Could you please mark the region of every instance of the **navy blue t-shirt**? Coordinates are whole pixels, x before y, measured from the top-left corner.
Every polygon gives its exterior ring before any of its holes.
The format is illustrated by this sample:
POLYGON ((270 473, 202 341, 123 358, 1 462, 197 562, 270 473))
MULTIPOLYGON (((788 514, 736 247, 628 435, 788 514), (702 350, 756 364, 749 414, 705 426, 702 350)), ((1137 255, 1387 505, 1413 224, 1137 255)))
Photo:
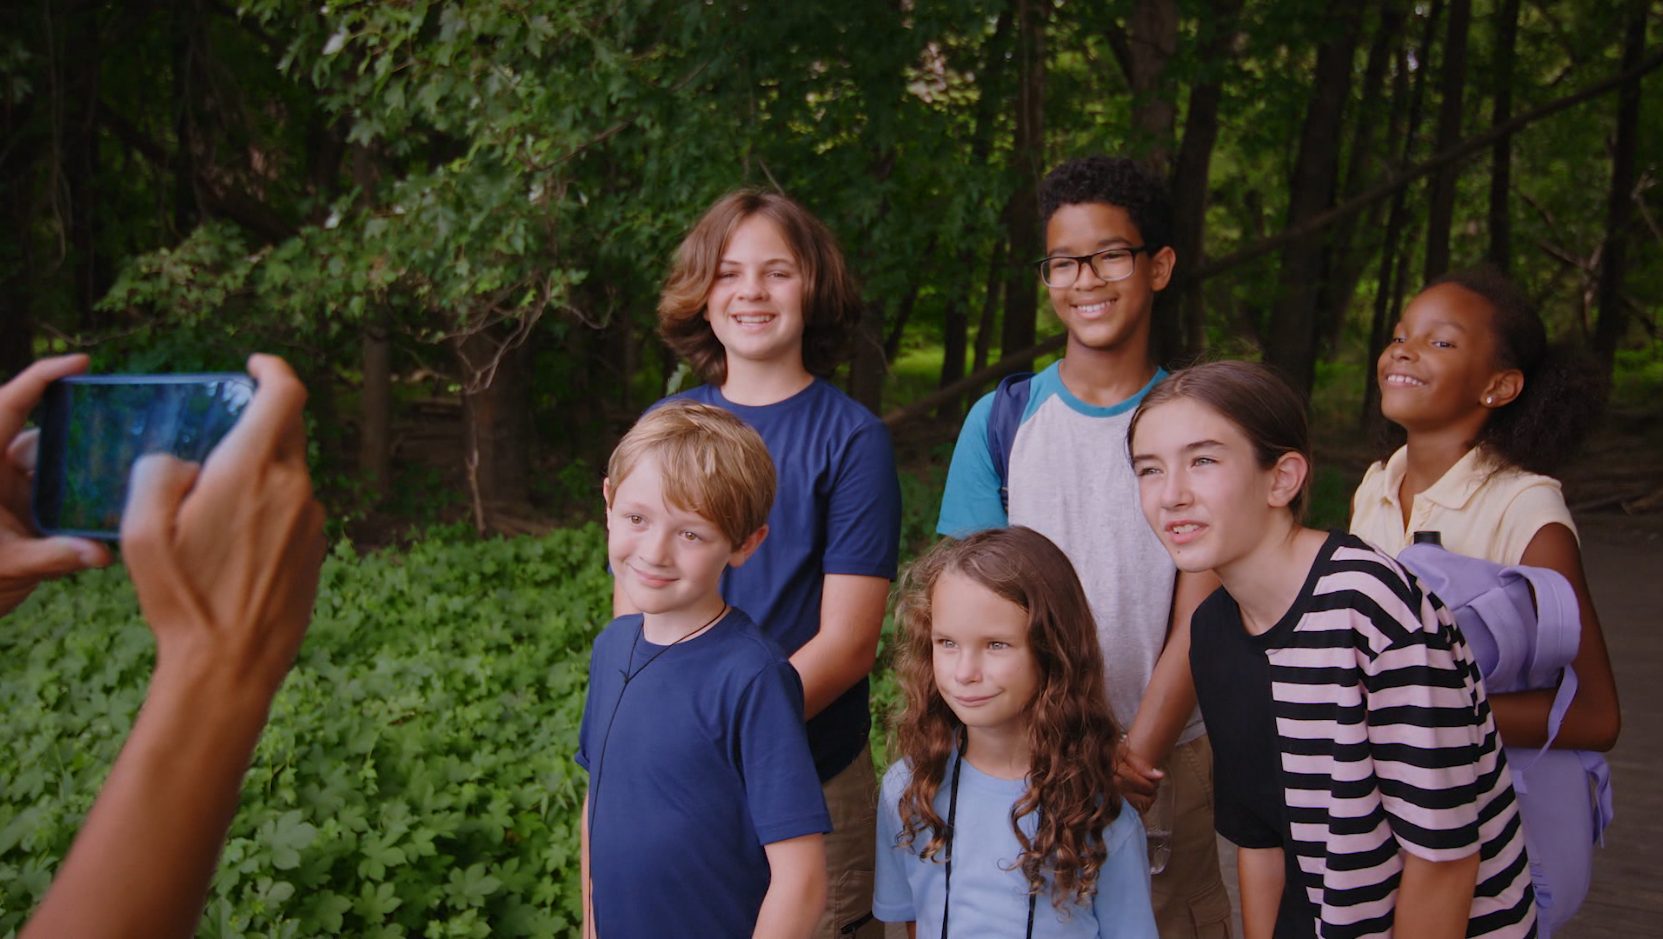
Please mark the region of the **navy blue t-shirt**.
MULTIPOLYGON (((760 433, 775 463, 779 481, 766 539, 747 563, 725 574, 721 591, 726 601, 745 611, 790 655, 819 633, 823 577, 828 574, 896 577, 900 520, 900 491, 889 434, 878 418, 829 382, 816 378, 807 388, 785 400, 765 406, 740 405, 727 400, 716 386, 704 385, 676 396, 728 409, 760 433)), ((868 680, 864 678, 808 722, 808 736, 819 777, 826 781, 847 767, 866 744, 870 726, 868 680)))
POLYGON ((600 934, 611 937, 750 936, 771 877, 763 845, 830 830, 830 821, 803 730, 801 681, 779 647, 737 608, 706 633, 683 643, 663 647, 643 639, 640 613, 617 618, 596 638, 576 761, 590 772, 589 835, 593 903, 600 934))

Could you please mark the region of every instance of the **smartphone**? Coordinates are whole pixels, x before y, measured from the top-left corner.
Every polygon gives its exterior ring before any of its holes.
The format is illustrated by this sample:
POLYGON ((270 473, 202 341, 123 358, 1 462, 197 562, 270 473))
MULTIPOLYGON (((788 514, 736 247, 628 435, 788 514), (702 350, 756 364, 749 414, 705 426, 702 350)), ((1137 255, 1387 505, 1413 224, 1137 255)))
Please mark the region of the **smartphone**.
POLYGON ((141 456, 162 451, 188 461, 201 462, 236 422, 254 396, 255 384, 247 375, 233 373, 208 374, 98 375, 69 377, 49 384, 39 412, 39 443, 31 504, 37 526, 44 532, 110 540, 117 539, 133 463, 141 456))

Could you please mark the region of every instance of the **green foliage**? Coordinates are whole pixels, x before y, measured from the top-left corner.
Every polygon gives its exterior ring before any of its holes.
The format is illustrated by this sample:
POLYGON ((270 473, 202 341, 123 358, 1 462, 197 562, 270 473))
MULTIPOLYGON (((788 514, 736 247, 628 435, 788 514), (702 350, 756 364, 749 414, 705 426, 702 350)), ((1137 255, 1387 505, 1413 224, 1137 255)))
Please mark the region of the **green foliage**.
MULTIPOLYGON (((343 545, 326 563, 313 626, 259 746, 199 934, 205 936, 543 936, 569 933, 579 916, 577 828, 586 779, 573 761, 592 637, 609 616, 610 581, 601 563, 603 533, 591 525, 542 538, 492 541, 433 536, 402 552, 357 557, 343 545)), ((99 571, 47 588, 8 618, 0 643, 6 673, 0 681, 0 761, 9 769, 0 800, 0 933, 14 931, 44 890, 121 743, 144 693, 154 647, 120 571, 99 571)))

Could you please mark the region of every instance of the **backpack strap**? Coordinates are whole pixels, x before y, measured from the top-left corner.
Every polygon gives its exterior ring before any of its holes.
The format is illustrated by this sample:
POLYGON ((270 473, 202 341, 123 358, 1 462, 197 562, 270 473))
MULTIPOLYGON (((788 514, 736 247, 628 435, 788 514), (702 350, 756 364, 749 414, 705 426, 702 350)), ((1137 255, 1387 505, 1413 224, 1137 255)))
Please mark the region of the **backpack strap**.
POLYGON ((987 425, 987 442, 991 460, 999 481, 999 492, 1001 507, 1009 515, 1009 463, 1015 437, 1030 397, 1032 372, 1017 372, 1004 377, 995 389, 987 425))

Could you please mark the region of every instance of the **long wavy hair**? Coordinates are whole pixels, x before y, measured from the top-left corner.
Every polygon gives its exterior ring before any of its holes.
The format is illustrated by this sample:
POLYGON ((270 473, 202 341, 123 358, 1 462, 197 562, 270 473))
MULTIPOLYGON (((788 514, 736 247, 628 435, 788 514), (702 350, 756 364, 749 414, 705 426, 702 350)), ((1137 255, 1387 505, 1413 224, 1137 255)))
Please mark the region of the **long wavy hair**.
POLYGON ((898 613, 897 669, 906 706, 894 729, 895 753, 909 763, 911 775, 897 806, 903 823, 898 842, 906 846, 927 838, 919 857, 941 861, 948 830, 933 804, 943 782, 952 751, 963 739, 964 729, 934 684, 931 595, 944 573, 963 576, 1028 612, 1028 641, 1040 674, 1040 686, 1029 709, 1028 738, 1031 752, 1026 791, 1011 807, 1009 821, 1022 850, 1017 863, 1033 894, 1045 892, 1049 875, 1054 905, 1089 901, 1107 854, 1104 832, 1121 811, 1122 801, 1114 782, 1118 728, 1108 708, 1102 656, 1088 602, 1068 557, 1044 536, 1023 526, 980 532, 961 541, 943 541, 913 564, 904 576, 898 613), (1017 820, 1038 811, 1038 828, 1030 839, 1017 820))

